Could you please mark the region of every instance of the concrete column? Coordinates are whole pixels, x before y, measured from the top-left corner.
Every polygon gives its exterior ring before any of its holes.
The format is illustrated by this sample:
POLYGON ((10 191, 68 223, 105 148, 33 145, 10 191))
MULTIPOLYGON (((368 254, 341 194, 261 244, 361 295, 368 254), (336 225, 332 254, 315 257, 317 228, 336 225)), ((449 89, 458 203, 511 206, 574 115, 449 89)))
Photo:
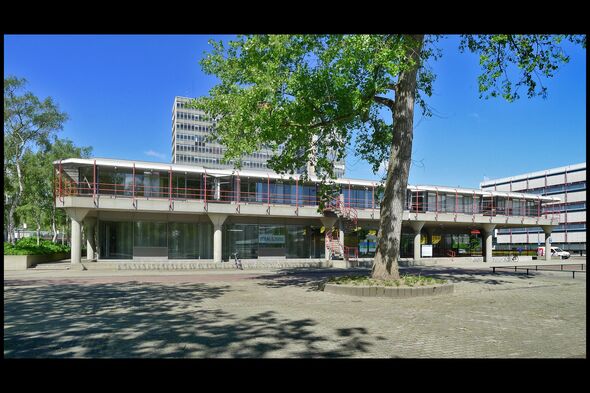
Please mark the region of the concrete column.
POLYGON ((96 250, 95 239, 95 234, 96 218, 86 218, 84 221, 84 226, 87 243, 87 261, 96 261, 95 254, 96 250))
POLYGON ((414 260, 418 260, 421 259, 421 230, 424 226, 424 222, 422 221, 411 221, 410 224, 414 232, 414 260))
POLYGON ((213 256, 214 262, 222 262, 222 225, 226 218, 227 218, 227 214, 223 214, 209 213, 208 215, 211 220, 213 224, 214 235, 213 238, 213 256))
POLYGON ((342 252, 344 257, 344 225, 342 219, 340 219, 339 222, 339 241, 340 249, 342 252))
POLYGON ((483 230, 484 240, 482 245, 484 249, 484 262, 492 262, 493 254, 492 255, 493 237, 493 232, 496 226, 492 224, 483 224, 483 230))
POLYGON ((81 263, 81 226, 79 221, 72 217, 71 220, 71 264, 77 264, 81 263))
POLYGON ((89 211, 89 209, 79 208, 66 208, 66 212, 71 219, 71 264, 77 264, 81 263, 81 224, 89 211))
POLYGON ((545 237, 545 260, 550 262, 551 258, 551 242, 550 238, 552 231, 553 226, 543 226, 544 233, 545 237))

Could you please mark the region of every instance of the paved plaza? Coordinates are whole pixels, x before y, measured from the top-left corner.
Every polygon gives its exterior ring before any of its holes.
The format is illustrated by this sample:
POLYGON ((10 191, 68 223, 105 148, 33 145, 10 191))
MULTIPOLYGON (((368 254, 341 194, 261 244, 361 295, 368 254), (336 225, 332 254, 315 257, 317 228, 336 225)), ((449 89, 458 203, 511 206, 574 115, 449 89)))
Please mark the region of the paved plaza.
MULTIPOLYGON (((300 269, 267 271, 133 272, 43 271, 4 272, 4 354, 6 358, 88 357, 93 358, 184 357, 195 358, 500 358, 586 358, 586 273, 576 274, 575 280, 568 272, 533 272, 529 275, 507 270, 494 274, 488 269, 477 269, 431 266, 427 267, 402 268, 402 273, 413 273, 447 278, 456 283, 453 295, 401 299, 357 297, 325 293, 318 289, 322 281, 331 276, 349 274, 351 271, 300 269)), ((368 274, 368 270, 359 270, 355 274, 368 274)))

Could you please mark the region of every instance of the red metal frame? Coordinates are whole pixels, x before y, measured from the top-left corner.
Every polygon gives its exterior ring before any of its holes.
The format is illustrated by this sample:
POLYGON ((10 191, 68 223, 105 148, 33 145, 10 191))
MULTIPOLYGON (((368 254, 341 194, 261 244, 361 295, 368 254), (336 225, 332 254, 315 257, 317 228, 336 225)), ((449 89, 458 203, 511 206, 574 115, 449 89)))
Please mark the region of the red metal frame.
POLYGON ((348 206, 349 210, 351 206, 351 201, 352 197, 351 192, 351 184, 349 179, 349 191, 348 206))
MULTIPOLYGON (((133 163, 132 180, 132 190, 133 204, 135 204, 135 163, 133 163)), ((115 191, 115 195, 116 197, 116 193, 115 191)))
POLYGON ((171 209, 172 205, 172 167, 170 167, 169 174, 169 206, 171 209))
POLYGON ((205 168, 204 181, 204 194, 203 192, 204 197, 204 201, 205 207, 207 204, 207 172, 205 168))
POLYGON ((59 193, 60 201, 63 202, 62 193, 62 161, 60 158, 59 165, 59 193))

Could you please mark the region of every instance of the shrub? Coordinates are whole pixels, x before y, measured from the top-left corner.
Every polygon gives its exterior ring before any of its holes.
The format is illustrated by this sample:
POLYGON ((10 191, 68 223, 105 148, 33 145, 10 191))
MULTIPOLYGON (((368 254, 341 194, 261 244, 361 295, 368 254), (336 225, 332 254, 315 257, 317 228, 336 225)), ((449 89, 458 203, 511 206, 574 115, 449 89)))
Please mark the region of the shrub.
POLYGON ((68 246, 54 243, 48 240, 40 240, 40 244, 38 246, 36 237, 21 238, 13 245, 12 243, 4 242, 4 255, 43 255, 59 253, 70 253, 70 247, 68 246))

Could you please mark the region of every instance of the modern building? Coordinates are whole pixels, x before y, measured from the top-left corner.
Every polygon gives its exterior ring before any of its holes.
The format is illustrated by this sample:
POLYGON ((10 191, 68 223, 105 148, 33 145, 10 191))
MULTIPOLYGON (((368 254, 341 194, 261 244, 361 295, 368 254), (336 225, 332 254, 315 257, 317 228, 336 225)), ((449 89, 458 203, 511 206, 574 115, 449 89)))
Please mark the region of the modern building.
MULTIPOLYGON (((215 129, 215 122, 207 117, 204 112, 187 106, 192 98, 176 96, 172 110, 172 164, 194 165, 214 169, 234 169, 234 165, 230 163, 222 163, 222 157, 227 149, 210 138, 215 129)), ((272 149, 262 148, 258 151, 243 157, 242 170, 271 171, 267 166, 267 162, 273 155, 272 149)), ((335 162, 335 177, 343 177, 345 169, 343 160, 335 162)))
MULTIPOLYGON (((304 182, 296 175, 281 175, 269 172, 208 169, 199 166, 94 158, 89 159, 71 158, 54 162, 55 205, 66 210, 72 221, 72 263, 81 262, 81 225, 85 230, 89 260, 179 260, 221 262, 237 252, 243 260, 279 259, 334 260, 347 262, 351 259, 374 256, 380 217, 379 205, 381 198, 379 183, 373 181, 341 178, 335 181, 341 186, 340 192, 320 211, 316 177, 304 182)), ((557 222, 548 212, 546 205, 560 201, 555 197, 511 192, 429 186, 408 186, 407 203, 403 215, 401 256, 420 259, 429 251, 432 256, 470 256, 492 261, 492 234, 495 229, 531 227, 542 227, 548 235, 557 222), (518 199, 520 208, 507 211, 504 207, 509 199, 513 202, 518 199)))
MULTIPOLYGON (((586 250, 586 163, 571 165, 508 177, 489 180, 480 183, 480 189, 485 190, 520 192, 545 196, 558 197, 560 201, 548 206, 559 218, 559 224, 555 227, 551 236, 551 242, 555 245, 574 254, 585 254, 586 250)), ((512 249, 520 247, 524 249, 535 249, 540 245, 544 245, 545 240, 542 228, 538 227, 497 229, 497 249, 512 249)))

